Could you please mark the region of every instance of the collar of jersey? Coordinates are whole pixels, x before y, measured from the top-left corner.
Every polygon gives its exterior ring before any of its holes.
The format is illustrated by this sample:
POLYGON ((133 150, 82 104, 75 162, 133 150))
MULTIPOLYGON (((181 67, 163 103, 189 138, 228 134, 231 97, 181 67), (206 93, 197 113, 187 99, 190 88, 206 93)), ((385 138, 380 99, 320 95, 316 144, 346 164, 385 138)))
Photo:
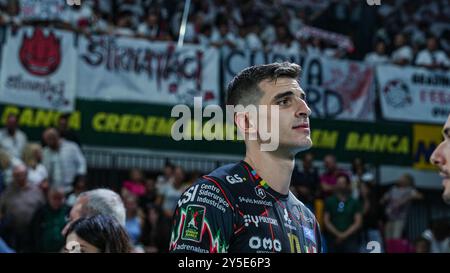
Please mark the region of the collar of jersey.
POLYGON ((264 179, 260 177, 250 164, 249 164, 243 160, 242 159, 241 163, 248 167, 249 171, 250 169, 250 174, 253 178, 256 183, 257 184, 265 189, 265 190, 278 199, 283 198, 283 199, 288 197, 289 195, 290 194, 285 195, 278 192, 272 189, 269 185, 264 179))

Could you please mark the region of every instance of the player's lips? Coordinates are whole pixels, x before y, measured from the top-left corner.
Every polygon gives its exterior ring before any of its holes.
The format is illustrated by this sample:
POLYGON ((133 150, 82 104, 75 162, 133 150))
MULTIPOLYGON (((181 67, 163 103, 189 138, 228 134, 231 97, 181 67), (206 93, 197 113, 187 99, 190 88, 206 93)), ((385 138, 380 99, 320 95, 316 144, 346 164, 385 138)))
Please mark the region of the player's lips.
POLYGON ((445 171, 442 171, 438 174, 443 178, 442 183, 442 184, 445 188, 446 185, 450 183, 450 175, 449 173, 445 171))
POLYGON ((307 123, 301 123, 303 124, 299 124, 292 127, 292 129, 297 130, 308 129, 309 131, 309 124, 307 123))

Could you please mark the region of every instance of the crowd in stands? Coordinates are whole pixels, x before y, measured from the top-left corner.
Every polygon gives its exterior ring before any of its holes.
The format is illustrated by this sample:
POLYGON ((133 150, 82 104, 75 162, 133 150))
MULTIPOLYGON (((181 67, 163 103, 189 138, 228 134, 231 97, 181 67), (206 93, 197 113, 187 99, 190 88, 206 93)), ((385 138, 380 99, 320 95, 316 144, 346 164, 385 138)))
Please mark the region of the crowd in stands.
MULTIPOLYGON (((171 219, 181 194, 201 176, 199 172, 186 173, 180 166, 175 166, 168 161, 158 175, 135 168, 130 170, 128 179, 121 181, 119 190, 115 194, 112 190, 100 189, 94 190, 87 171, 86 161, 80 148, 78 134, 67 130, 67 116, 61 114, 57 128, 49 128, 43 131, 41 143, 28 141, 26 134, 18 128, 17 117, 11 113, 1 131, 0 210, 0 252, 59 252, 64 250, 69 228, 72 233, 76 231, 86 240, 93 239, 87 235, 103 222, 117 221, 124 231, 122 246, 110 246, 121 250, 126 241, 131 252, 167 253, 170 236, 171 219), (96 214, 104 211, 115 219, 95 218, 96 214), (76 222, 77 227, 69 227, 76 222)), ((444 253, 450 252, 450 228, 446 219, 435 219, 416 241, 408 242, 405 237, 407 217, 412 203, 423 201, 424 195, 414 187, 414 178, 408 174, 401 175, 388 191, 381 192, 374 174, 366 165, 362 158, 355 158, 349 169, 340 167, 334 155, 330 154, 323 157, 323 169, 318 169, 313 153, 305 153, 293 172, 290 190, 314 212, 320 223, 327 252, 368 252, 367 245, 370 241, 380 242, 381 251, 394 252, 398 251, 444 253)), ((100 252, 105 246, 96 246, 100 252)))
MULTIPOLYGON (((219 47, 226 46, 239 49, 264 50, 273 50, 293 54, 304 53, 339 58, 363 60, 369 64, 392 63, 400 65, 414 65, 434 69, 444 69, 450 67, 450 22, 450 0, 419 0, 415 1, 397 0, 386 0, 379 6, 369 6, 366 1, 354 0, 344 0, 314 1, 269 0, 192 0, 185 30, 184 42, 219 47), (302 29, 310 26, 332 33, 340 34, 349 38, 354 46, 346 47, 314 34, 300 35, 302 29)), ((84 0, 81 5, 65 6, 58 17, 28 18, 20 15, 20 0, 1 0, 0 5, 0 25, 9 24, 15 25, 32 24, 52 25, 87 34, 94 33, 144 38, 154 41, 174 41, 178 39, 185 1, 165 0, 84 0)))

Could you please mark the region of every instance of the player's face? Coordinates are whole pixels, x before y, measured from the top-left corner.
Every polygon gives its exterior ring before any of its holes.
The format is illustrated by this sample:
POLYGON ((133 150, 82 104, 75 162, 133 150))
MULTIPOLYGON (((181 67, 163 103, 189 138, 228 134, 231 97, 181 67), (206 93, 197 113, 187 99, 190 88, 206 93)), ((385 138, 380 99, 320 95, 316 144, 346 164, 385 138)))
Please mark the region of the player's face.
MULTIPOLYGON (((279 106, 279 148, 286 148, 289 150, 297 152, 302 150, 306 150, 312 146, 312 141, 310 137, 309 117, 311 113, 311 111, 306 102, 306 97, 305 93, 301 88, 296 80, 292 78, 282 77, 274 81, 264 80, 259 85, 260 89, 263 90, 264 94, 260 102, 261 105, 268 105, 270 110, 270 105, 275 105, 279 106)), ((271 121, 271 115, 269 110, 268 120, 271 121)))
POLYGON ((443 199, 446 203, 450 204, 450 114, 444 126, 443 131, 443 135, 444 139, 434 151, 430 158, 431 163, 435 165, 439 168, 441 177, 443 178, 442 183, 444 187, 443 199))

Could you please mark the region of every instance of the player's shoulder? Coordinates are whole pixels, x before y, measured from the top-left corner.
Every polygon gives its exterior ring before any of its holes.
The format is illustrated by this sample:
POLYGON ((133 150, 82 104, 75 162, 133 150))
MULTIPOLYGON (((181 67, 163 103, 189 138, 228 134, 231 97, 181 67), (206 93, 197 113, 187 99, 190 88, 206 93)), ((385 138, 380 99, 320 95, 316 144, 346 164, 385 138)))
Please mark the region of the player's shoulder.
POLYGON ((205 191, 209 191, 219 195, 225 196, 229 201, 233 201, 234 197, 240 191, 245 187, 245 182, 249 180, 249 176, 246 172, 245 168, 242 164, 242 162, 238 162, 222 166, 214 170, 208 174, 204 175, 195 181, 185 192, 184 196, 190 196, 199 194, 199 192, 205 193, 205 191))
POLYGON ((241 161, 239 162, 225 165, 216 169, 207 175, 203 176, 203 178, 208 180, 213 181, 218 184, 225 189, 231 192, 239 191, 248 184, 244 182, 251 180, 249 170, 247 170, 245 164, 241 161))

